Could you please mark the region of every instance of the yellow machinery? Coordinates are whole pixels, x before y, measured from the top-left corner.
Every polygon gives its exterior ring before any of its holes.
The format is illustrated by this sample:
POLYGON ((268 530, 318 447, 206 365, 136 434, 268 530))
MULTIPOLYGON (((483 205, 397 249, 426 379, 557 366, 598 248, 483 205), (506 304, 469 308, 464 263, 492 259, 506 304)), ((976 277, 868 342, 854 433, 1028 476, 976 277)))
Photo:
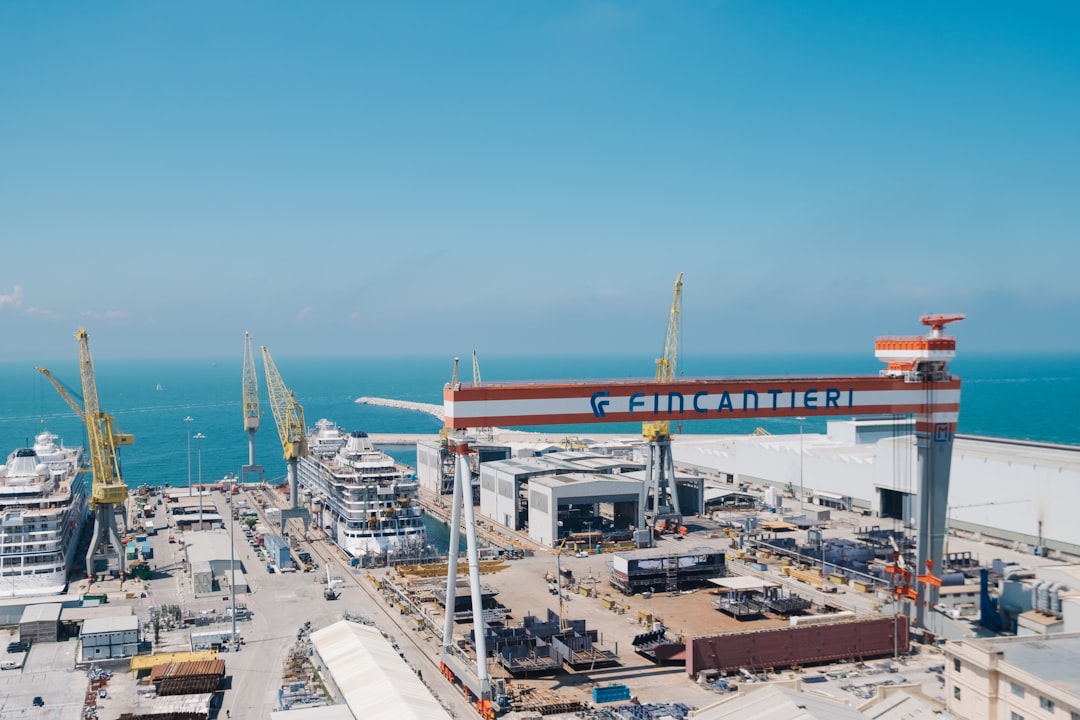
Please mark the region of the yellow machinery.
POLYGON ((266 346, 261 347, 270 404, 288 467, 288 478, 290 493, 290 507, 294 509, 298 508, 298 487, 297 468, 299 460, 308 455, 305 420, 302 406, 296 400, 293 392, 286 387, 266 346))
POLYGON ((115 555, 118 572, 123 578, 125 555, 116 523, 116 510, 122 510, 129 491, 121 476, 117 447, 134 444, 133 435, 118 432, 112 416, 100 410, 93 364, 86 331, 81 327, 76 332, 79 348, 83 403, 81 408, 64 386, 45 368, 35 368, 48 378, 63 399, 84 422, 87 429, 88 447, 93 475, 90 507, 95 516, 93 537, 86 557, 87 575, 92 583, 95 578, 95 561, 98 557, 115 555), (112 551, 108 550, 111 539, 112 551))
MULTIPOLYGON (((670 449, 671 438, 668 420, 643 423, 643 436, 650 443, 646 471, 646 485, 652 492, 651 523, 663 519, 673 519, 676 525, 681 524, 681 514, 675 483, 674 467, 670 449), (665 501, 670 498, 670 505, 665 501)), ((675 380, 680 338, 683 274, 679 273, 675 282, 670 309, 663 356, 656 361, 656 381, 660 383, 671 383, 675 380)))

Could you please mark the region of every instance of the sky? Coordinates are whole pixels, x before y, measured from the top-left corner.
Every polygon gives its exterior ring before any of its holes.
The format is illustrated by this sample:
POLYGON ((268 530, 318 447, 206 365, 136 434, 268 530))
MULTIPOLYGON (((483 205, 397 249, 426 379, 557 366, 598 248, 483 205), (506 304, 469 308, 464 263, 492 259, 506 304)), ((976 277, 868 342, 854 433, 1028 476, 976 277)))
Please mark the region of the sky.
POLYGON ((76 327, 88 329, 95 358, 240 357, 245 330, 278 357, 662 353, 675 277, 684 272, 681 335, 683 351, 706 353, 871 353, 875 336, 921 333, 920 314, 963 312, 968 319, 952 327, 961 352, 1080 352, 1080 172, 1080 4, 1064 2, 449 2, 40 2, 0 0, 0 362, 77 357, 76 327))

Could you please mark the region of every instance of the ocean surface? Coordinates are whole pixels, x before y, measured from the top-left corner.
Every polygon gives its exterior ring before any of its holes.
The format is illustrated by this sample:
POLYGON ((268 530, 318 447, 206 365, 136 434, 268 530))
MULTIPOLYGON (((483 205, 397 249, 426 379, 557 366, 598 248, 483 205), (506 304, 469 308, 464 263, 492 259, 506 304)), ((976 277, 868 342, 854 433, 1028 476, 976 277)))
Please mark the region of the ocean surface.
MULTIPOLYGON (((225 360, 115 360, 94 358, 100 407, 114 417, 120 429, 135 436, 135 444, 122 450, 122 474, 130 488, 144 484, 182 486, 191 480, 215 481, 247 464, 248 444, 242 417, 242 354, 225 360), (204 440, 190 439, 198 432, 204 440)), ((959 433, 1080 445, 1080 355, 984 355, 965 353, 949 367, 963 379, 959 433)), ((342 427, 377 433, 438 433, 440 423, 424 413, 355 404, 356 397, 372 396, 441 404, 442 388, 451 375, 452 359, 429 357, 397 358, 275 359, 280 374, 303 406, 308 427, 320 418, 330 418, 342 427)), ((69 445, 86 443, 83 425, 47 380, 30 363, 0 363, 0 450, 3 454, 32 443, 34 435, 44 427, 60 436, 69 445)), ((644 356, 600 356, 592 357, 482 357, 483 380, 607 379, 650 378, 655 360, 644 356)), ((693 359, 685 377, 723 377, 876 374, 881 366, 870 353, 858 356, 719 356, 693 359)), ((259 363, 262 417, 256 440, 256 461, 265 466, 268 479, 279 482, 286 470, 259 363)), ((796 419, 767 421, 697 421, 684 423, 684 433, 746 434, 760 426, 775 434, 799 432, 796 419)), ((622 424, 532 428, 548 435, 639 434, 640 424, 622 424)), ((81 393, 76 346, 68 363, 44 364, 79 397, 81 393)), ((384 449, 400 461, 415 467, 415 447, 390 447, 384 449)), ((826 419, 809 419, 804 426, 805 432, 823 432, 826 419)), ((471 380, 471 367, 463 362, 461 380, 471 380)))

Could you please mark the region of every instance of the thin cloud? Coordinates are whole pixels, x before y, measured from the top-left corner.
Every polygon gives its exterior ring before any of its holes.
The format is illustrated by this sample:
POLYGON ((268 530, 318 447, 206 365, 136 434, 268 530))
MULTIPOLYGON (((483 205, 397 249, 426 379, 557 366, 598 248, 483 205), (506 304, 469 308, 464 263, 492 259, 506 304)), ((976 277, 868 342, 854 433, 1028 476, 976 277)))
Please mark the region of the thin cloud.
POLYGON ((0 308, 3 308, 9 305, 16 309, 21 307, 22 303, 23 293, 22 285, 15 285, 11 294, 10 295, 0 294, 0 308))

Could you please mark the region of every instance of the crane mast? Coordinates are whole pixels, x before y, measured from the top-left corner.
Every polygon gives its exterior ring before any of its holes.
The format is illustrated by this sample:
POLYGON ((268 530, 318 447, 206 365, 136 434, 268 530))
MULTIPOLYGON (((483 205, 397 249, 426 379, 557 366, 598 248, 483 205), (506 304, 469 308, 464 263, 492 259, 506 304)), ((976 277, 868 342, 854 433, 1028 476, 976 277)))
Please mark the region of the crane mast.
POLYGON ((63 385, 45 368, 37 368, 53 385, 64 400, 83 421, 87 429, 88 445, 93 476, 91 489, 90 508, 94 515, 94 528, 93 537, 86 557, 87 575, 91 582, 95 580, 96 560, 103 556, 108 564, 109 557, 115 557, 115 565, 123 578, 125 556, 116 522, 116 510, 121 510, 128 495, 128 489, 122 478, 117 447, 134 444, 133 435, 119 432, 111 415, 101 411, 98 399, 94 369, 86 330, 80 327, 76 332, 79 348, 83 403, 81 408, 63 385))
POLYGON ((299 460, 308 455, 303 408, 296 400, 292 391, 287 388, 266 346, 261 346, 269 400, 288 467, 288 478, 290 493, 290 507, 295 510, 299 507, 297 469, 299 460))
MULTIPOLYGON (((643 436, 649 443, 646 470, 646 483, 652 494, 652 520, 671 519, 681 524, 681 513, 675 481, 669 422, 665 420, 643 423, 643 436), (665 501, 670 497, 670 505, 665 501)), ((675 282, 669 313, 663 356, 656 361, 656 381, 661 384, 675 381, 680 339, 683 275, 680 271, 675 282)))
POLYGON ((261 465, 257 465, 255 459, 255 435, 260 426, 260 413, 258 383, 250 333, 245 332, 245 339, 242 381, 244 417, 244 429, 248 434, 248 441, 249 455, 248 464, 242 467, 242 482, 246 482, 249 475, 254 475, 260 483, 263 478, 263 469, 261 465))

